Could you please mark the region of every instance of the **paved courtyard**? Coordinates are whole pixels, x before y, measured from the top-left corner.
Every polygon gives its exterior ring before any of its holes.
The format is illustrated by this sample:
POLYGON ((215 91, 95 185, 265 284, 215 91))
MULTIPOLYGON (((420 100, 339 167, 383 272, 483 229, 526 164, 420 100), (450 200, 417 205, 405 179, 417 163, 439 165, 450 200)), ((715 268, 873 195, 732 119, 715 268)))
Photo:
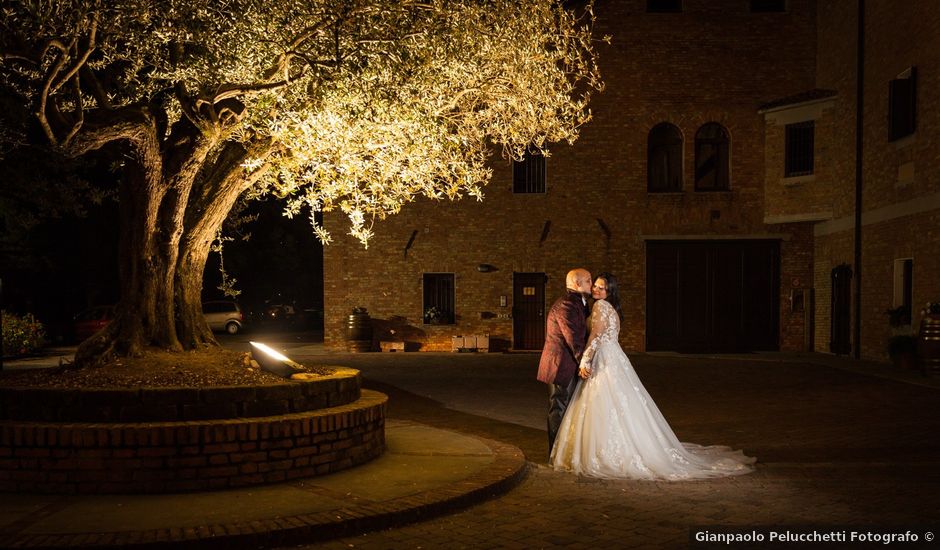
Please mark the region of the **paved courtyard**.
POLYGON ((460 512, 401 527, 321 543, 310 548, 477 548, 620 547, 655 548, 687 546, 692 526, 855 526, 860 529, 892 527, 915 528, 924 533, 940 526, 940 414, 940 389, 935 381, 922 381, 916 375, 891 373, 886 365, 851 366, 850 362, 832 359, 761 354, 728 358, 636 354, 631 357, 643 381, 681 440, 705 444, 727 444, 758 458, 758 470, 752 474, 736 478, 679 483, 593 480, 556 472, 546 467, 547 443, 543 426, 547 389, 535 380, 538 354, 399 354, 317 355, 302 347, 282 346, 297 360, 347 365, 363 370, 365 386, 390 395, 389 418, 416 422, 507 442, 522 448, 531 464, 527 478, 508 493, 460 512))

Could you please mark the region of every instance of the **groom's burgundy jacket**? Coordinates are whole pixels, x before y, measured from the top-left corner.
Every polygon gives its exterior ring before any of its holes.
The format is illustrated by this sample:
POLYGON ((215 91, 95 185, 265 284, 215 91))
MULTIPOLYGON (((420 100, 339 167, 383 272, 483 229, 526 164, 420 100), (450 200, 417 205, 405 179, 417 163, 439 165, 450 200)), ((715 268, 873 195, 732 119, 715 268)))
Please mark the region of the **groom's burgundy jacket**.
POLYGON ((570 290, 567 295, 557 300, 548 312, 545 342, 539 365, 538 380, 550 384, 567 385, 577 373, 579 362, 585 347, 587 338, 586 325, 586 308, 579 293, 570 290))

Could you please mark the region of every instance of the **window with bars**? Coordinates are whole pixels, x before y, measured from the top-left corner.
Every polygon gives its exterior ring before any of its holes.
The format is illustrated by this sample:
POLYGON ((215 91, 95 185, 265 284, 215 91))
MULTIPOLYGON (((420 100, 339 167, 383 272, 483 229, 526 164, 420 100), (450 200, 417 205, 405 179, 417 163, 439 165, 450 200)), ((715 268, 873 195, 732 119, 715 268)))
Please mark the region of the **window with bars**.
POLYGON ((815 120, 786 125, 785 164, 785 177, 793 177, 810 175, 814 174, 814 136, 815 120))
POLYGON ((669 123, 660 123, 651 130, 648 137, 648 192, 680 192, 682 188, 682 153, 683 141, 679 128, 669 123))
POLYGON ((531 148, 524 153, 522 161, 513 161, 513 193, 546 193, 546 159, 539 150, 531 148))
POLYGON ((700 128, 696 134, 695 143, 695 191, 725 191, 729 189, 729 140, 728 133, 724 127, 717 123, 707 123, 700 128))
POLYGON ((750 0, 750 11, 756 13, 763 13, 786 12, 787 3, 786 0, 750 0))
POLYGON ((915 113, 916 91, 915 68, 911 67, 896 79, 890 81, 889 86, 889 140, 893 141, 913 134, 915 130, 915 113))
POLYGON ((667 13, 682 12, 682 0, 647 0, 647 12, 654 13, 667 13))
POLYGON ((423 319, 425 324, 455 324, 455 275, 451 273, 423 273, 423 319))

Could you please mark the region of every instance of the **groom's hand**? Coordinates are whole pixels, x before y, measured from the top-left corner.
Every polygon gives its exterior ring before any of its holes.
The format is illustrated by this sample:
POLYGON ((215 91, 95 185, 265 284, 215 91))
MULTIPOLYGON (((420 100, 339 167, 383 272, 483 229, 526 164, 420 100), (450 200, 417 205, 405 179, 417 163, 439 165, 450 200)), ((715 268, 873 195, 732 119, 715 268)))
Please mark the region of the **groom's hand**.
POLYGON ((589 368, 585 367, 580 367, 579 370, 579 374, 580 378, 585 379, 589 378, 591 374, 591 370, 589 368))

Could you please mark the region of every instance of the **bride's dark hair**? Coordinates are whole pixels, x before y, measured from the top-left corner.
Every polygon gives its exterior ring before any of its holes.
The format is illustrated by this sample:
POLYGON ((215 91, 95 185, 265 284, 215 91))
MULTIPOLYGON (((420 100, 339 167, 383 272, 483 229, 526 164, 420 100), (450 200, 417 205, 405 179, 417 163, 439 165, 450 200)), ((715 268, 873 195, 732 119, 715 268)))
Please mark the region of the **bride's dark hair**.
POLYGON ((611 306, 613 306, 621 320, 623 319, 623 315, 620 302, 618 283, 615 276, 608 272, 603 272, 594 279, 604 279, 606 283, 607 295, 605 299, 611 306))

